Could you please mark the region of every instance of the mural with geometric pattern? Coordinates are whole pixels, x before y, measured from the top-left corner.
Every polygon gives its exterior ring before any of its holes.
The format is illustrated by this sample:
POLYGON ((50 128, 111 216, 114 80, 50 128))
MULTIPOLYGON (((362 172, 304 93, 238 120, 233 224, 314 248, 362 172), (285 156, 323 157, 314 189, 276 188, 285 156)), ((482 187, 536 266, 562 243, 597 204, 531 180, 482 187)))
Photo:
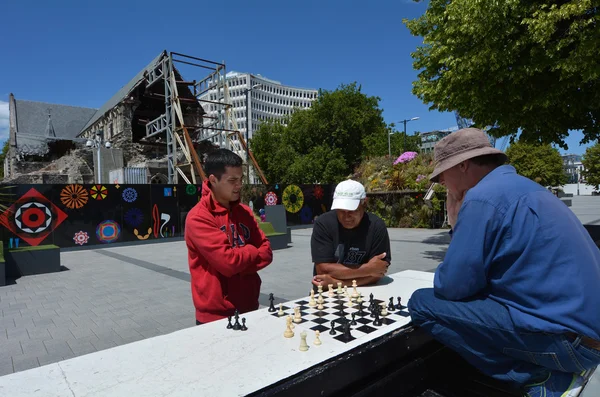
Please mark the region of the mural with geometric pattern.
MULTIPOLYGON (((20 246, 53 244, 62 247, 79 247, 170 238, 183 236, 186 215, 201 197, 201 185, 173 185, 151 184, 138 185, 98 184, 70 184, 66 185, 1 185, 0 204, 7 208, 0 215, 1 238, 5 247, 10 239, 19 239, 20 246)), ((283 205, 286 210, 288 225, 311 224, 315 217, 330 209, 334 185, 244 185, 243 202, 250 204, 257 216, 266 205, 283 205)))

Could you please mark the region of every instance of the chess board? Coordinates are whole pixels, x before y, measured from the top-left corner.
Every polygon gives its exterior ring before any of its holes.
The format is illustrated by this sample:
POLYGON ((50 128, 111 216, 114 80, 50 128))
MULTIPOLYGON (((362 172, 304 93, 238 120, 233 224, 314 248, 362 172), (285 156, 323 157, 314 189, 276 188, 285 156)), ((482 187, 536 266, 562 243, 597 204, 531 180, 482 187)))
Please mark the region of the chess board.
MULTIPOLYGON (((288 315, 294 317, 294 308, 299 306, 300 310, 301 320, 299 323, 294 322, 294 325, 300 325, 313 331, 320 331, 321 334, 329 336, 332 320, 334 323, 334 329, 337 334, 330 337, 342 343, 347 343, 360 338, 384 327, 391 325, 400 319, 409 317, 409 312, 403 304, 399 310, 396 301, 395 306, 393 311, 388 311, 387 316, 380 316, 382 325, 374 325, 375 316, 369 308, 369 298, 363 301, 363 308, 361 314, 359 310, 359 305, 355 302, 353 307, 346 306, 347 300, 344 295, 339 295, 336 293, 333 297, 329 297, 327 292, 323 292, 324 301, 322 310, 317 309, 317 306, 311 307, 308 300, 302 300, 294 301, 282 306, 284 313, 283 317, 278 315, 279 307, 276 307, 276 311, 270 314, 276 317, 280 317, 283 323, 288 315), (356 325, 350 325, 351 338, 344 337, 344 322, 351 321, 353 312, 355 316, 356 325)), ((374 302, 379 305, 385 301, 373 298, 374 302)))

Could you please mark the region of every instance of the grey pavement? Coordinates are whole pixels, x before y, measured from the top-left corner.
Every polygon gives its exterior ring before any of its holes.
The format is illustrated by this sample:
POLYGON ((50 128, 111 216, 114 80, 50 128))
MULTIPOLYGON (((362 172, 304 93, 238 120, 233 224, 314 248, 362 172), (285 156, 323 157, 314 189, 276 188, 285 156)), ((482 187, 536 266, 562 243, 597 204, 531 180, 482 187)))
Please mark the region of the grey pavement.
MULTIPOLYGON (((186 246, 183 240, 159 243, 124 246, 104 246, 89 250, 61 252, 61 262, 68 270, 58 273, 21 277, 14 284, 0 287, 0 376, 47 364, 194 326, 194 311, 191 298, 186 246)), ((310 259, 310 237, 313 229, 292 229, 292 243, 288 249, 274 251, 274 262, 261 272, 262 286, 261 304, 266 306, 268 293, 272 292, 278 300, 291 300, 308 295, 311 286, 312 266, 310 259)), ((411 229, 389 229, 392 260, 391 273, 407 270, 434 271, 445 255, 449 239, 447 230, 411 229)), ((573 211, 583 223, 600 223, 600 197, 573 197, 573 211)), ((600 395, 600 378, 595 377, 586 395, 600 395)))

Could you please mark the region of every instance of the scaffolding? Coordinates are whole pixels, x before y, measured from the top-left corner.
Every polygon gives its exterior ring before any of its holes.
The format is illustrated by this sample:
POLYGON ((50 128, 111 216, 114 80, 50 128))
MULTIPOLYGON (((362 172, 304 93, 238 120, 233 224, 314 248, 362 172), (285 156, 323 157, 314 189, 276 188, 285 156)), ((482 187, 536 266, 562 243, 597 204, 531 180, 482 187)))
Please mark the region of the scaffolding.
POLYGON ((248 172, 250 160, 263 183, 267 182, 254 157, 247 148, 247 144, 239 132, 231 111, 232 105, 230 101, 226 78, 226 68, 225 64, 170 51, 147 75, 147 88, 161 81, 164 85, 164 95, 165 113, 146 124, 146 139, 166 135, 168 171, 168 184, 177 184, 180 176, 187 184, 196 184, 198 175, 201 181, 207 179, 194 145, 209 140, 238 154, 249 153, 241 156, 245 161, 248 172), (181 102, 192 101, 217 108, 216 117, 203 115, 199 132, 192 137, 189 132, 184 120, 181 102), (178 63, 208 70, 208 74, 199 80, 185 81, 177 79, 174 66, 178 63), (179 86, 185 86, 193 92, 194 99, 179 97, 179 86), (191 177, 191 179, 186 175, 186 169, 191 177), (202 97, 208 94, 207 99, 202 97))

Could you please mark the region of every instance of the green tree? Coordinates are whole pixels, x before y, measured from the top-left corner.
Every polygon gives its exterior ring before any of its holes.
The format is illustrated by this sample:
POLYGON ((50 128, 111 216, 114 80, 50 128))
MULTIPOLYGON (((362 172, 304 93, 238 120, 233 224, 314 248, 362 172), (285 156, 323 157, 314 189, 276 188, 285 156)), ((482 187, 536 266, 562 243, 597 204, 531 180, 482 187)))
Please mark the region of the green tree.
POLYGON ((558 150, 554 148, 549 144, 534 144, 518 141, 509 146, 506 152, 510 164, 514 166, 518 174, 526 177, 544 186, 558 186, 567 183, 567 176, 563 168, 563 161, 558 150))
POLYGON ((595 0, 539 0, 525 1, 513 0, 491 1, 456 0, 429 0, 427 12, 416 20, 403 20, 412 34, 423 38, 423 44, 413 53, 414 67, 419 73, 412 92, 423 101, 439 111, 458 111, 461 116, 473 119, 477 127, 495 126, 488 132, 495 137, 514 136, 521 129, 520 139, 527 142, 554 143, 567 149, 564 139, 570 130, 583 130, 583 144, 600 138, 600 8, 595 0))
POLYGON ((594 186, 596 190, 600 190, 600 142, 586 149, 586 151, 582 159, 582 165, 585 167, 581 174, 585 177, 587 184, 594 186))
POLYGON ((287 126, 274 122, 261 124, 250 141, 250 146, 269 183, 335 183, 347 176, 372 151, 387 150, 387 129, 382 117, 382 111, 379 107, 379 98, 365 95, 357 83, 342 85, 334 91, 321 91, 318 99, 313 103, 311 108, 294 112, 287 122, 287 126))
POLYGON ((4 165, 5 159, 9 149, 9 140, 6 140, 4 144, 2 150, 0 154, 0 179, 4 179, 4 165))

